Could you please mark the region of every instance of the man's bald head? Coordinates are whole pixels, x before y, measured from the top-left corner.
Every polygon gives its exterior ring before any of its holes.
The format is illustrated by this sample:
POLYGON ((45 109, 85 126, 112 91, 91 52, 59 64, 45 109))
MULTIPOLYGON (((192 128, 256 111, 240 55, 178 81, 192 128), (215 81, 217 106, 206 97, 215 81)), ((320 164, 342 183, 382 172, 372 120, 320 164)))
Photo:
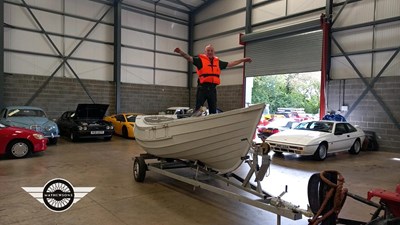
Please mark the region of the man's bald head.
POLYGON ((215 56, 214 49, 214 47, 210 44, 208 44, 205 48, 205 55, 206 53, 207 57, 212 58, 215 56))

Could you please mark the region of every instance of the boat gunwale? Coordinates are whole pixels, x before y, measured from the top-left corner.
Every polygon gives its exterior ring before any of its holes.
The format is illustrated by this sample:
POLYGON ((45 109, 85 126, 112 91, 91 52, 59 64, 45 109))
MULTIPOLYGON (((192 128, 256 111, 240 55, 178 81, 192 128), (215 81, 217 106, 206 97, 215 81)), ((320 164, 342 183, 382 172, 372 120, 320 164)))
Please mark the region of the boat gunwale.
POLYGON ((156 129, 168 127, 179 126, 184 124, 193 123, 198 121, 209 120, 220 119, 218 118, 224 117, 241 114, 241 113, 246 112, 254 111, 265 108, 265 103, 260 103, 262 104, 253 105, 246 108, 241 108, 232 110, 217 114, 211 114, 206 116, 194 117, 183 118, 179 119, 162 122, 158 123, 150 124, 145 121, 144 122, 144 117, 155 116, 159 116, 157 115, 143 115, 137 118, 142 119, 139 123, 144 125, 146 126, 140 126, 136 125, 135 128, 138 129, 143 130, 156 129))

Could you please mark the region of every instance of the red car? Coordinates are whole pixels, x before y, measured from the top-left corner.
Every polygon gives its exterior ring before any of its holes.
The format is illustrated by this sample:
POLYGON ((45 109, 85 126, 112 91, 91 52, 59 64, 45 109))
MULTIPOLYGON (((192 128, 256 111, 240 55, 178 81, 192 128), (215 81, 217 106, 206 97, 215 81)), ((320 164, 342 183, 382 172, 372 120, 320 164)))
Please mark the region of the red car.
POLYGON ((31 153, 43 151, 47 149, 47 139, 42 134, 32 130, 17 127, 7 126, 0 123, 0 155, 6 154, 13 158, 23 158, 31 153))

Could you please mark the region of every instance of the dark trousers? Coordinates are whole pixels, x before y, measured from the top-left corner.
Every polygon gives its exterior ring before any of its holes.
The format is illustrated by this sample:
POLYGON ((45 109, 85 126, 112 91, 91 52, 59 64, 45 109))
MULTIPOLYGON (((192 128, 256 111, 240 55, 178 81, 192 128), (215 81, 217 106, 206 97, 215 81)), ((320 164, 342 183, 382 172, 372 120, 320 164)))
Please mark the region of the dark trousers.
POLYGON ((217 94, 216 85, 214 84, 205 83, 203 84, 198 85, 197 89, 196 98, 196 110, 200 109, 200 108, 205 103, 206 99, 208 104, 210 114, 215 114, 216 112, 217 98, 217 94))

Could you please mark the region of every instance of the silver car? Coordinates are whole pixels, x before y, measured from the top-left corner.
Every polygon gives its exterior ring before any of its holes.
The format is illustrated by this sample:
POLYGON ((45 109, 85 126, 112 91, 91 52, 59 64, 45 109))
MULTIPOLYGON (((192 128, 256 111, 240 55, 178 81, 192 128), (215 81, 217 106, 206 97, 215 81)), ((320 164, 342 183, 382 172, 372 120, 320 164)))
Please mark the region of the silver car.
POLYGON ((6 125, 24 128, 34 130, 43 134, 48 139, 50 144, 56 144, 59 136, 59 130, 57 125, 53 120, 49 120, 45 112, 41 108, 28 106, 10 106, 3 109, 0 113, 0 122, 6 125))

